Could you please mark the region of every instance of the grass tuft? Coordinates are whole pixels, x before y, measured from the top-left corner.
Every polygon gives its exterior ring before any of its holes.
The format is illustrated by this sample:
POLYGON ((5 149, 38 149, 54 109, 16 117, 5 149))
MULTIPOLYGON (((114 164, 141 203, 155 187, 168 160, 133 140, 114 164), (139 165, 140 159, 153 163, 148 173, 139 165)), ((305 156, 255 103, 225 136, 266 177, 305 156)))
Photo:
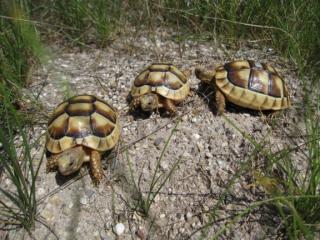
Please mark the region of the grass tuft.
POLYGON ((320 186, 320 144, 319 146, 320 135, 319 116, 312 113, 319 112, 320 100, 320 94, 317 99, 318 103, 315 110, 312 104, 306 107, 305 123, 307 130, 306 138, 304 144, 293 147, 284 147, 281 151, 273 152, 268 145, 263 145, 254 140, 249 134, 244 132, 229 119, 225 117, 226 120, 248 140, 253 144, 256 158, 261 157, 265 159, 265 165, 262 172, 255 171, 253 178, 256 184, 264 189, 268 197, 266 202, 253 203, 248 209, 251 211, 252 206, 260 206, 265 203, 269 206, 274 207, 277 211, 278 215, 282 220, 282 226, 285 230, 287 235, 290 239, 297 239, 303 236, 307 239, 313 238, 315 233, 319 231, 320 221, 320 215, 318 214, 320 210, 320 196, 319 192, 320 186), (301 160, 307 162, 307 167, 302 172, 293 156, 298 151, 305 157, 301 160))
MULTIPOLYGON (((21 117, 16 111, 14 107, 10 102, 6 101, 7 97, 5 97, 1 107, 4 126, 0 130, 0 142, 2 147, 0 157, 0 168, 5 170, 5 175, 9 181, 10 188, 8 187, 0 186, 0 192, 1 196, 0 205, 0 221, 4 226, 8 225, 18 225, 24 227, 29 233, 34 224, 37 211, 37 205, 35 191, 35 184, 38 173, 39 167, 34 167, 27 136, 22 124, 21 117), (19 136, 21 141, 21 146, 18 149, 15 136, 19 136)), ((4 96, 7 94, 0 85, 0 93, 4 96)))
POLYGON ((169 144, 171 139, 175 132, 177 128, 178 122, 172 130, 166 142, 156 163, 156 166, 153 172, 152 178, 146 196, 140 186, 140 181, 141 175, 138 181, 135 181, 134 174, 128 154, 127 155, 127 159, 131 180, 132 181, 135 193, 134 201, 135 201, 134 205, 132 209, 140 214, 145 217, 149 217, 149 212, 151 207, 154 202, 154 200, 171 176, 172 176, 179 164, 181 159, 180 158, 175 161, 172 166, 168 173, 160 173, 160 165, 163 158, 165 152, 169 144))
POLYGON ((111 34, 114 29, 115 19, 119 18, 119 9, 121 9, 121 1, 117 1, 95 0, 91 1, 87 0, 71 0, 69 1, 59 1, 53 2, 52 7, 54 11, 53 15, 58 17, 58 24, 62 23, 63 35, 65 35, 76 44, 82 46, 83 44, 94 43, 103 48, 109 42, 111 34))

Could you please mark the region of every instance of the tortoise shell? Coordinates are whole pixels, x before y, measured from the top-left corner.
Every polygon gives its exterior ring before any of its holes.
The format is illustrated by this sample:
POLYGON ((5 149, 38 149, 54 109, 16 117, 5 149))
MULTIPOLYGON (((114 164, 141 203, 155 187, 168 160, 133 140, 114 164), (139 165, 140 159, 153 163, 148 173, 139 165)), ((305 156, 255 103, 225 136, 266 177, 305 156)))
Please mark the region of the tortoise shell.
POLYGON ((58 105, 49 120, 48 125, 46 148, 49 152, 54 154, 62 152, 77 145, 81 145, 99 151, 105 151, 113 148, 119 139, 120 131, 119 119, 116 110, 106 102, 94 96, 88 95, 80 95, 78 96, 74 96, 58 105))
POLYGON ((230 62, 216 68, 215 81, 216 85, 223 93, 229 101, 240 106, 256 110, 278 110, 286 108, 290 106, 290 100, 287 87, 284 81, 273 67, 269 65, 249 60, 240 60, 236 61, 230 62))
POLYGON ((154 63, 141 72, 135 79, 131 91, 131 96, 136 97, 149 93, 156 93, 166 98, 171 99, 177 101, 181 101, 186 98, 189 92, 190 88, 187 76, 176 67, 172 64, 164 63, 154 63))

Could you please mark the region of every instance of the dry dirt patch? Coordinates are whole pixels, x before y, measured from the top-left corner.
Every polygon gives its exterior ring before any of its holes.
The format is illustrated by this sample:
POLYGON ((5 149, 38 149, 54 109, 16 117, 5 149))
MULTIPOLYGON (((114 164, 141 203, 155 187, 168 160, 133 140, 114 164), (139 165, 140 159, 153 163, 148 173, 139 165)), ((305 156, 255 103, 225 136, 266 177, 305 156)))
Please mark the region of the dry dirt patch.
MULTIPOLYGON (((207 89, 200 90, 199 81, 192 74, 191 81, 193 93, 178 109, 180 119, 176 122, 164 115, 153 114, 149 117, 142 114, 134 116, 128 114, 127 98, 132 81, 139 72, 150 63, 160 61, 171 62, 181 68, 194 68, 197 64, 214 65, 237 59, 250 59, 271 64, 277 68, 289 84, 294 106, 298 101, 299 82, 293 70, 295 68, 276 55, 272 49, 262 48, 257 44, 245 44, 235 47, 229 47, 223 44, 201 43, 189 41, 180 44, 169 38, 159 37, 154 42, 144 36, 137 39, 123 38, 116 41, 109 47, 102 49, 76 50, 66 53, 58 50, 51 62, 34 73, 32 85, 30 89, 35 95, 39 94, 39 99, 49 114, 67 95, 82 94, 93 94, 109 102, 121 112, 122 135, 119 147, 130 146, 126 152, 119 152, 113 170, 105 155, 105 166, 107 178, 98 188, 93 187, 90 177, 86 175, 78 181, 72 181, 76 176, 63 180, 55 173, 45 174, 45 162, 42 164, 37 184, 37 196, 41 198, 57 188, 62 188, 48 197, 39 205, 40 215, 60 239, 134 239, 146 237, 150 239, 198 239, 201 235, 200 229, 210 221, 209 211, 220 201, 215 223, 210 225, 206 234, 211 236, 251 202, 263 197, 261 190, 252 191, 248 186, 252 181, 250 172, 237 177, 229 192, 225 194, 230 179, 238 174, 253 149, 252 145, 222 117, 216 116, 213 112, 213 106, 207 102, 213 94, 207 89), (150 210, 150 217, 144 218, 131 210, 139 195, 132 184, 127 155, 132 166, 134 179, 139 185, 143 194, 148 194, 149 188, 157 161, 172 130, 179 122, 161 161, 159 174, 168 174, 174 163, 179 160, 179 165, 157 196, 150 210), (113 230, 118 222, 125 226, 124 233, 117 237, 113 230)), ((295 107, 281 114, 276 126, 271 126, 258 114, 232 107, 228 107, 227 117, 258 141, 264 140, 275 151, 290 143, 287 139, 285 132, 290 133, 294 128, 296 134, 304 132, 295 107)), ((233 231, 226 231, 224 235, 226 239, 265 239, 274 237, 277 218, 266 217, 261 211, 255 211, 234 226, 233 231)), ((32 150, 35 155, 40 155, 44 148, 46 124, 38 124, 29 135, 31 140, 41 137, 40 143, 32 150)), ((37 223, 34 232, 35 239, 53 239, 57 238, 44 225, 37 223)), ((250 162, 252 171, 262 162, 250 162)))

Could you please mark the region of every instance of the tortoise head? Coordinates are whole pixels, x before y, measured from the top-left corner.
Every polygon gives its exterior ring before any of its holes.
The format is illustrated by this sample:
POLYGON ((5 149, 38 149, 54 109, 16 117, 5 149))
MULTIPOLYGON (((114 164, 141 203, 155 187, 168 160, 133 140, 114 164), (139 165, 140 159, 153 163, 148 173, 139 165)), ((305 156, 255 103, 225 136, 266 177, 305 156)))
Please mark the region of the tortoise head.
POLYGON ((216 72, 215 70, 207 70, 200 66, 197 66, 195 69, 195 73, 196 77, 206 84, 210 84, 214 77, 216 72))
POLYGON ((159 106, 159 102, 158 95, 154 93, 149 93, 140 97, 140 101, 142 110, 145 111, 149 112, 154 110, 158 108, 159 106))
POLYGON ((82 146, 78 147, 77 147, 69 149, 57 156, 56 160, 58 168, 60 173, 65 176, 73 173, 79 170, 84 162, 89 160, 82 146))

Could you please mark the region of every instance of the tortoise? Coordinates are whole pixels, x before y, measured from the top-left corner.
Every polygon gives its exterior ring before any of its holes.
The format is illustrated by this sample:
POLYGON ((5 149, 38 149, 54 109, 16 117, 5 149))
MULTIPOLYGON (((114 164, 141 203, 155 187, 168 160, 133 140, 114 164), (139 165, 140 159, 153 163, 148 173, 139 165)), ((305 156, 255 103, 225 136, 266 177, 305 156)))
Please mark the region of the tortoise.
POLYGON ((73 173, 80 169, 83 163, 90 162, 92 177, 94 183, 98 184, 103 177, 103 172, 101 164, 101 156, 104 152, 113 148, 119 140, 120 130, 119 118, 116 109, 106 102, 92 95, 79 95, 72 97, 58 105, 54 111, 48 122, 48 127, 46 143, 46 147, 49 157, 47 161, 47 172, 53 171, 57 168, 62 175, 68 175, 73 173))
POLYGON ((287 108, 291 106, 288 90, 285 82, 275 69, 270 65, 250 60, 236 60, 217 67, 213 70, 206 70, 202 67, 196 67, 195 74, 201 81, 207 84, 211 84, 215 87, 216 95, 215 94, 218 114, 222 114, 225 109, 225 104, 226 100, 236 105, 254 110, 279 110, 287 108))
POLYGON ((176 113, 176 109, 175 105, 181 102, 186 98, 190 91, 190 86, 188 78, 191 74, 191 70, 180 71, 177 67, 170 63, 153 63, 141 72, 135 79, 132 84, 131 93, 132 100, 130 104, 130 112, 140 106, 143 111, 151 112, 160 108, 166 109, 169 113, 174 114, 176 113))

